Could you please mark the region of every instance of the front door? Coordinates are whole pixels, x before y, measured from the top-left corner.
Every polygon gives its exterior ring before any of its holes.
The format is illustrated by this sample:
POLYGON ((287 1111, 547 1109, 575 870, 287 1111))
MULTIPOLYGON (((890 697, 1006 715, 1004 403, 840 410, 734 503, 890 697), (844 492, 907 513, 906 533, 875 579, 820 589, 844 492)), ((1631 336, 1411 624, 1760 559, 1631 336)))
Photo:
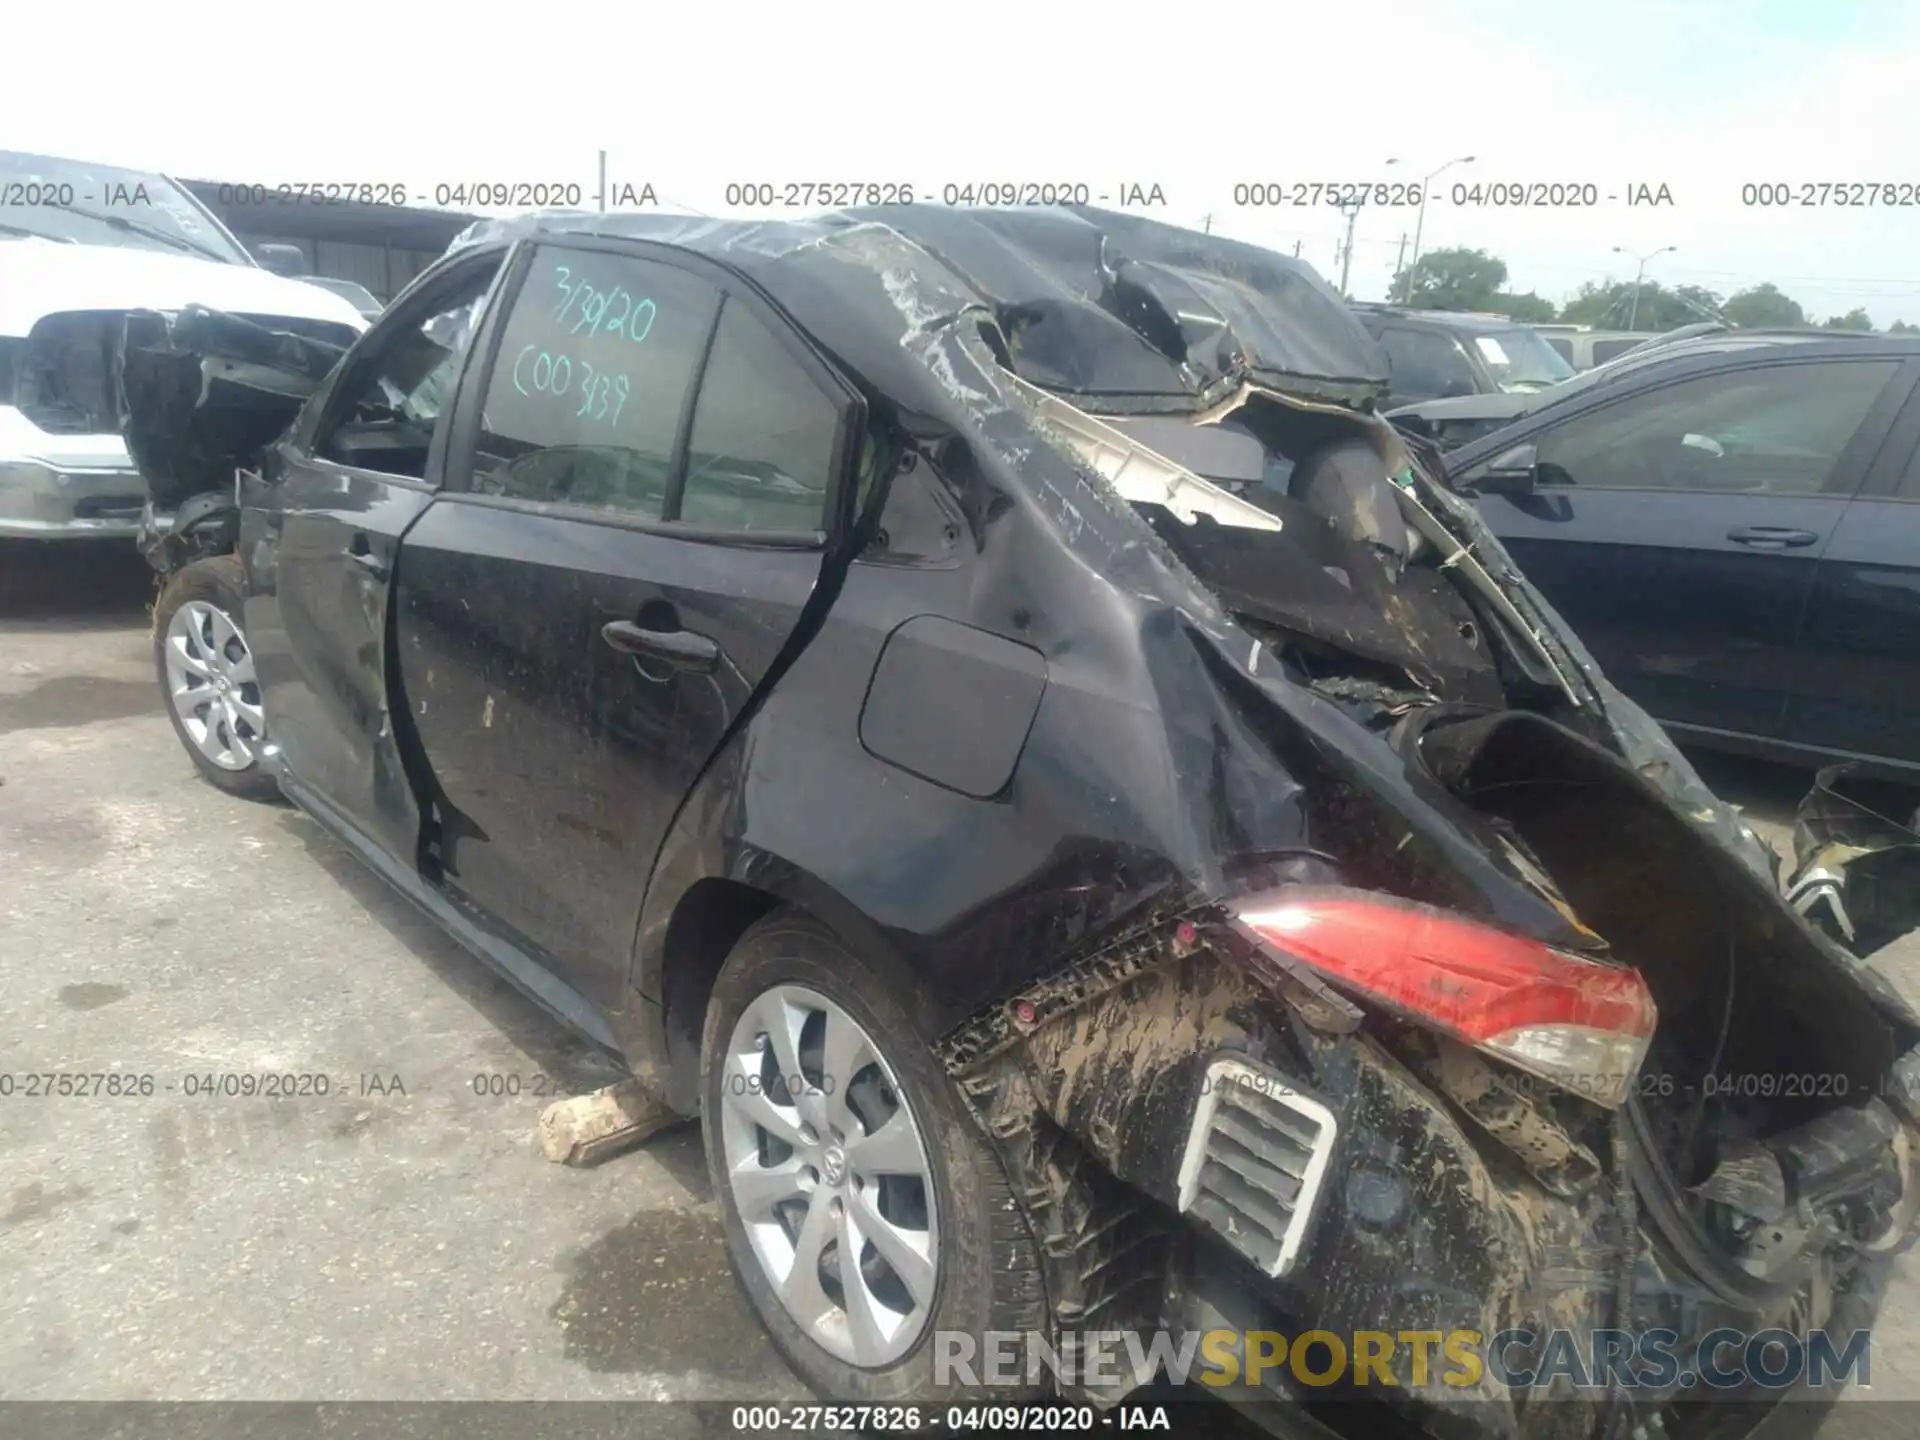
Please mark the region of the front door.
POLYGON ((1663 722, 1743 735, 1777 738, 1782 732, 1801 626, 1817 563, 1886 427, 1882 397, 1899 365, 1886 360, 1821 360, 1751 366, 1674 380, 1583 411, 1536 432, 1538 489, 1528 496, 1484 496, 1481 513, 1526 573, 1567 620, 1614 682, 1663 722))
POLYGON ((240 554, 251 575, 245 620, 262 688, 270 741, 278 747, 288 780, 307 801, 318 801, 408 863, 415 855, 418 815, 388 713, 385 675, 388 597, 399 538, 433 499, 445 444, 443 413, 500 258, 480 254, 414 291, 355 344, 314 406, 244 490, 240 554))
POLYGON ((455 442, 448 491, 406 536, 398 590, 399 663, 437 798, 442 885, 510 930, 604 1009, 621 1009, 638 912, 657 849, 680 801, 793 636, 820 576, 831 500, 837 495, 851 397, 785 326, 719 271, 658 248, 574 240, 532 248, 522 263, 471 439, 455 442))

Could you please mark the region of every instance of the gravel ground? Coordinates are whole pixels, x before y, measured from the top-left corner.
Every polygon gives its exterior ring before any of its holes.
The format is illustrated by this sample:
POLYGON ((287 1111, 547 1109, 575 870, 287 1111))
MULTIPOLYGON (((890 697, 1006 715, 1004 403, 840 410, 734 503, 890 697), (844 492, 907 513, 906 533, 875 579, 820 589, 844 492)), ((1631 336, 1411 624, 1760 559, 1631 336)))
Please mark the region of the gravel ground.
MULTIPOLYGON (((0 1397, 12 1400, 801 1398, 730 1279, 697 1135, 685 1127, 597 1170, 547 1164, 531 1143, 544 1085, 563 1095, 607 1083, 613 1072, 437 932, 294 810, 230 800, 196 778, 159 708, 146 629, 147 575, 139 561, 97 550, 49 561, 0 550, 0 876, 0 1071, 107 1071, 156 1077, 153 1095, 0 1102, 0 1397), (186 1094, 191 1078, 266 1071, 326 1077, 327 1093, 287 1101, 186 1094), (520 1097, 482 1098, 474 1077, 514 1077, 520 1097)), ((1920 1286, 1904 1267, 1875 1337, 1873 1399, 1920 1399, 1920 1286)), ((1709 778, 1778 836, 1806 777, 1760 765, 1713 762, 1709 778)), ((1906 1435, 1912 1410, 1848 1405, 1824 1435, 1906 1435)), ((1903 984, 1920 981, 1920 945, 1908 944, 1889 964, 1903 984)))

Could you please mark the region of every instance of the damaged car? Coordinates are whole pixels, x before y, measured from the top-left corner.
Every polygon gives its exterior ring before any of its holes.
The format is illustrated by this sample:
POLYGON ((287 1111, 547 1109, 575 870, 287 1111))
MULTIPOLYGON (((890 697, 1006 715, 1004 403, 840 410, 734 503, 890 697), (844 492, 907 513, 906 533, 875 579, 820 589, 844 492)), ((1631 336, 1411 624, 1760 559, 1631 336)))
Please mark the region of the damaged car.
POLYGON ((1385 361, 1335 292, 1304 264, 1251 246, 1101 210, 978 211, 911 206, 773 222, 566 213, 482 223, 341 355, 215 312, 127 317, 118 358, 127 442, 158 489, 224 517, 171 575, 155 615, 155 659, 170 715, 196 765, 231 791, 284 794, 461 942, 638 1074, 672 1110, 698 1117, 737 1279, 787 1362, 821 1395, 848 1402, 1006 1401, 1049 1391, 1108 1406, 1137 1384, 1041 1371, 986 1393, 940 1370, 941 1336, 1233 1330, 1529 1333, 1671 1330, 1683 1364, 1664 1384, 1303 1388, 1282 1368, 1231 1394, 1279 1426, 1327 1418, 1364 1432, 1554 1437, 1726 1432, 1689 1389, 1717 1332, 1863 1328, 1914 1225, 1920 1014, 1781 898, 1770 853, 1587 655, 1420 444, 1379 419, 1385 361), (1792 1094, 1719 1084, 1720 1076, 1826 1075, 1792 1094))
POLYGON ((166 532, 170 512, 148 513, 140 474, 119 433, 110 362, 122 316, 133 306, 174 311, 193 302, 344 348, 365 326, 359 314, 341 298, 263 268, 186 186, 159 174, 34 154, 0 151, 0 454, 0 541, 153 540, 166 532))

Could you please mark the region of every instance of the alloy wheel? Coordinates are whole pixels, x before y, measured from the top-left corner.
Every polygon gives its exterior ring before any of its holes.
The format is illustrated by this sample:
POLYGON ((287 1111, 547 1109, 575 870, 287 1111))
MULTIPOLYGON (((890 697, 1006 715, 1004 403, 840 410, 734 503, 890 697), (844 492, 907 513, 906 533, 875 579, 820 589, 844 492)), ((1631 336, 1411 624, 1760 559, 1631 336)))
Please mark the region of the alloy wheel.
POLYGON ((266 740, 266 725, 253 658, 240 629, 222 609, 201 600, 183 602, 168 624, 164 648, 170 702, 190 742, 211 763, 225 770, 242 771, 252 765, 266 740))
POLYGON ((871 1036, 838 1004, 806 986, 779 985, 761 994, 736 1022, 723 1062, 721 1138, 730 1189, 757 1262, 789 1316, 821 1347, 844 1361, 868 1368, 889 1364, 910 1350, 931 1316, 938 1275, 939 1235, 928 1145, 882 1052, 871 1036))

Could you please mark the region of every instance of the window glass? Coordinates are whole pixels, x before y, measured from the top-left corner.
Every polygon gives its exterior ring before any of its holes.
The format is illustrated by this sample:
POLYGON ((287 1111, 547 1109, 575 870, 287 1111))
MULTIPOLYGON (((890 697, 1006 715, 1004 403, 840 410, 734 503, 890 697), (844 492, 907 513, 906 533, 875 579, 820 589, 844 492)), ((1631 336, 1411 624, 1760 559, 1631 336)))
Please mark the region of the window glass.
POLYGON ((378 350, 358 360, 341 393, 329 404, 330 416, 316 442, 316 454, 335 463, 413 478, 423 478, 434 431, 451 398, 462 357, 475 330, 498 265, 498 261, 475 270, 451 297, 444 297, 431 313, 389 335, 378 350))
POLYGON ((1472 372, 1450 338, 1440 334, 1385 326, 1380 337, 1388 357, 1391 391, 1396 398, 1429 398, 1452 394, 1471 394, 1478 390, 1472 372))
POLYGON ((1639 338, 1628 338, 1596 341, 1592 347, 1593 362, 1597 365, 1602 364, 1634 349, 1644 342, 1639 338))
POLYGON ((681 415, 709 333, 719 294, 705 280, 672 266, 620 254, 541 246, 506 321, 483 408, 473 478, 475 492, 662 518, 681 415))
POLYGON ((693 525, 755 531, 810 531, 822 528, 842 407, 819 388, 790 349, 744 305, 730 300, 724 308, 697 400, 680 519, 693 525))
POLYGON ((1920 500, 1920 447, 1916 447, 1910 459, 1897 492, 1903 498, 1920 500))
POLYGON ((1656 389, 1571 419, 1545 433, 1538 442, 1539 482, 1594 488, 1639 488, 1773 494, 1812 494, 1822 491, 1845 447, 1898 365, 1875 361, 1784 365, 1698 377, 1656 389))
POLYGON ((1531 329, 1515 329, 1473 335, 1472 342, 1497 386, 1507 392, 1522 393, 1534 391, 1568 378, 1574 373, 1570 364, 1556 352, 1548 342, 1531 329))

